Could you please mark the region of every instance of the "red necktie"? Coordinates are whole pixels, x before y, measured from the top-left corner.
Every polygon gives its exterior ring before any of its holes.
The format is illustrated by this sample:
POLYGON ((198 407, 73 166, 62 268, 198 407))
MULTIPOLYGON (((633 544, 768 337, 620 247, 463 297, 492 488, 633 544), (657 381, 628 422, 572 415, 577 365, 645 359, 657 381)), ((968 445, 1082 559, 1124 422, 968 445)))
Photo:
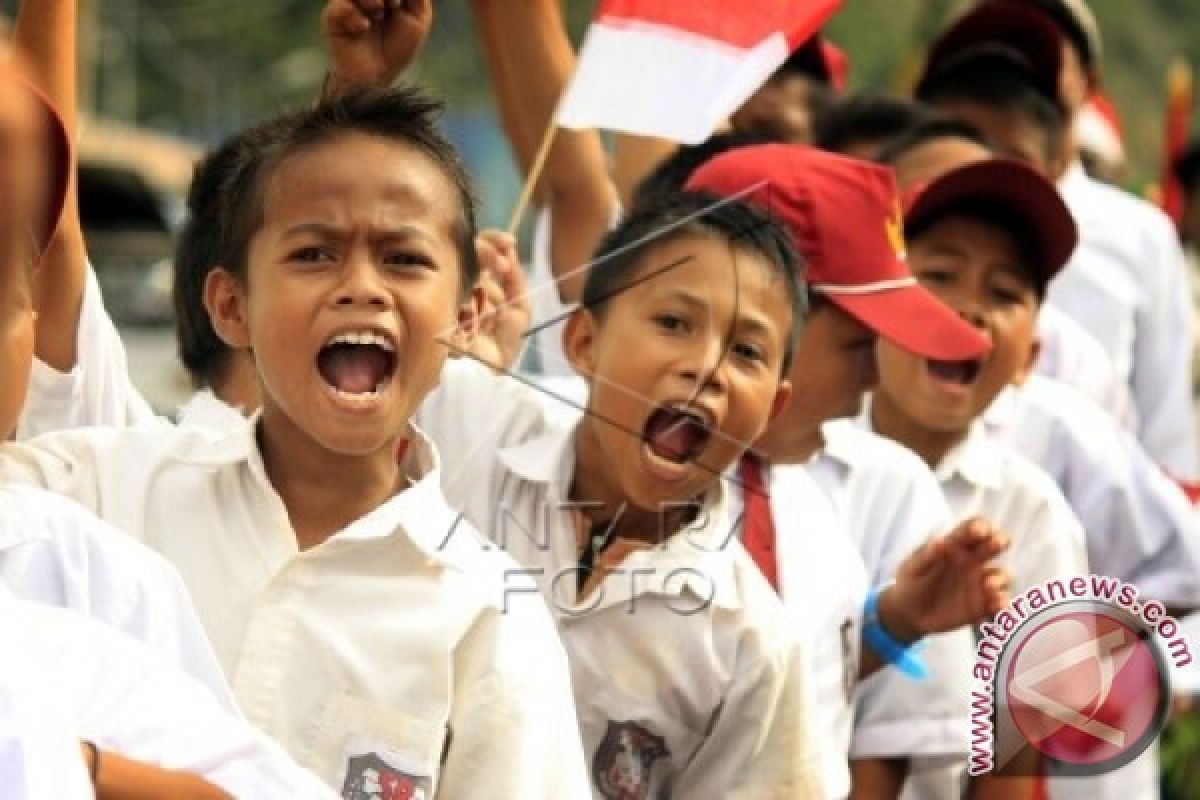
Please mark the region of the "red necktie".
POLYGON ((772 587, 778 591, 776 543, 776 534, 769 498, 763 477, 763 464, 757 456, 747 453, 739 460, 738 477, 742 485, 743 497, 742 543, 772 587))

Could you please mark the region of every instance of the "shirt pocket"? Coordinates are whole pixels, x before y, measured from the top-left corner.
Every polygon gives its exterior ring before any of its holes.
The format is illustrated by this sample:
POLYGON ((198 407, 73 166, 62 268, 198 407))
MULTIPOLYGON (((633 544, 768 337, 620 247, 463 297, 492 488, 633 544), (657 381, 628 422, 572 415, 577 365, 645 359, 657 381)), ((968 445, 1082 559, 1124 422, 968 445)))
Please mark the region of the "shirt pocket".
POLYGON ((329 696, 320 715, 315 763, 323 764, 321 774, 348 800, 374 800, 378 798, 404 798, 408 800, 431 800, 435 795, 442 757, 447 744, 448 728, 444 722, 429 720, 395 708, 365 701, 344 691, 329 696))
POLYGON ((703 740, 703 732, 695 730, 672 716, 653 698, 638 698, 610 685, 576 702, 593 790, 601 797, 618 797, 630 800, 657 800, 670 797, 672 786, 703 740))

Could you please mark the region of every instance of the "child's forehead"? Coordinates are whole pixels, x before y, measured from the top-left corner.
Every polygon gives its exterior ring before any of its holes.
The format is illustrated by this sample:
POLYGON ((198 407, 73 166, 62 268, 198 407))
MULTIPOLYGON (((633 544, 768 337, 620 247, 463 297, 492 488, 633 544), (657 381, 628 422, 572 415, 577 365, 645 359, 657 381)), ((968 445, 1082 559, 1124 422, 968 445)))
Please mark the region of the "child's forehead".
POLYGON ((411 145, 374 136, 343 134, 328 140, 299 148, 283 156, 266 178, 263 188, 264 215, 267 219, 309 215, 325 216, 353 214, 384 218, 424 217, 448 226, 447 232, 461 216, 459 196, 452 182, 430 158, 411 145))

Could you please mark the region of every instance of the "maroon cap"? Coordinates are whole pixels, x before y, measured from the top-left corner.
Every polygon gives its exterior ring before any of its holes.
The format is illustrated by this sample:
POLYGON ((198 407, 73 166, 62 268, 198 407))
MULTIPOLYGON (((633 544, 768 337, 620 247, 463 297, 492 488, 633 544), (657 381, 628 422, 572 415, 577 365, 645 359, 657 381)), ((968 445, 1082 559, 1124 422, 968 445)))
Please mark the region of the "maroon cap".
POLYGON ((915 95, 920 99, 926 99, 930 89, 940 81, 965 65, 981 62, 1006 62, 1027 73, 1031 84, 1038 92, 1060 108, 1064 105, 1060 87, 1060 75, 1062 68, 1062 34, 1048 15, 1032 5, 994 0, 986 0, 959 18, 932 45, 922 74, 915 89, 915 95))
POLYGON ((1038 172, 1022 162, 1005 158, 990 158, 950 170, 912 194, 904 220, 910 232, 920 230, 961 208, 995 208, 1003 213, 1003 219, 1017 221, 1033 236, 1039 262, 1032 265, 1042 295, 1052 278, 1059 273, 1075 250, 1078 240, 1078 231, 1072 215, 1053 184, 1038 172))
POLYGON ((804 260, 809 289, 822 294, 879 335, 920 356, 940 360, 963 360, 977 357, 990 350, 990 342, 954 312, 916 282, 906 262, 900 199, 891 169, 803 146, 771 144, 734 149, 713 159, 694 173, 686 189, 713 192, 721 196, 741 196, 774 214, 789 227, 804 260))

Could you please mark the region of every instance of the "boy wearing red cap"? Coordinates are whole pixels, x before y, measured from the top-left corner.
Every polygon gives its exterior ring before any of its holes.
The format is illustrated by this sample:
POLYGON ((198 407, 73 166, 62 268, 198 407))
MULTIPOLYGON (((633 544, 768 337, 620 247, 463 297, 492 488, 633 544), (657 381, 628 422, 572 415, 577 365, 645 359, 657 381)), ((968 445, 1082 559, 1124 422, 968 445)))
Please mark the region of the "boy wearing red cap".
MULTIPOLYGON (((987 359, 941 364, 920 359, 883 341, 878 346, 880 384, 861 423, 912 448, 933 468, 957 519, 982 514, 1009 532, 1013 542, 1003 559, 1013 574, 1015 594, 1052 580, 1087 574, 1082 529, 1052 481, 1031 462, 988 436, 980 417, 1006 385, 1022 383, 1029 375, 1037 354, 1034 323, 1048 283, 1066 261, 1076 242, 1074 223, 1051 183, 1015 160, 991 159, 950 171, 922 191, 906 212, 910 264, 921 282, 990 337, 993 347, 987 359)), ((915 768, 909 786, 915 797, 956 796, 962 791, 952 770, 915 768)), ((975 796, 1028 797, 1030 782, 984 775, 973 790, 975 796)))
POLYGON ((1098 32, 1085 4, 1074 0, 986 0, 959 19, 934 44, 917 89, 918 97, 977 125, 1003 153, 1025 158, 1054 180, 1080 228, 1080 244, 1071 261, 1049 287, 1048 300, 1082 324, 1106 350, 1132 394, 1137 416, 1137 436, 1153 459, 1177 480, 1192 481, 1200 474, 1190 380, 1193 321, 1183 254, 1172 226, 1163 213, 1127 193, 1088 178, 1079 162, 1071 128, 1094 83, 1098 32))
MULTIPOLYGON (((934 478, 913 453, 844 422, 827 424, 829 420, 856 414, 863 393, 875 383, 873 352, 876 337, 890 338, 929 356, 955 360, 981 355, 988 345, 976 332, 918 285, 900 257, 904 250, 899 199, 890 171, 870 164, 804 148, 768 145, 736 149, 717 157, 694 173, 689 186, 728 195, 760 186, 751 196, 787 222, 805 257, 812 288, 813 312, 798 345, 795 398, 756 444, 771 460, 770 482, 777 549, 762 541, 746 543, 767 571, 777 569, 782 576, 797 569, 786 561, 792 538, 811 539, 806 523, 813 511, 798 512, 775 498, 795 495, 804 480, 815 480, 833 503, 867 565, 871 586, 881 587, 896 576, 905 557, 951 527, 949 511, 934 478), (799 476, 789 464, 808 466, 799 476)), ((965 690, 971 641, 964 630, 932 638, 925 653, 930 679, 916 683, 893 669, 873 678, 862 689, 869 695, 899 693, 914 700, 902 713, 875 713, 876 707, 862 704, 851 742, 849 705, 827 709, 843 763, 848 750, 855 762, 855 795, 871 797, 881 790, 876 759, 897 759, 917 755, 958 757, 967 751, 966 731, 957 722, 966 715, 965 690), (898 731, 908 731, 911 741, 901 741, 898 731)), ((798 611, 812 605, 802 584, 781 587, 784 602, 798 611)), ((884 647, 906 670, 913 671, 899 644, 884 647)), ((816 643, 837 641, 837 627, 814 634, 816 643)), ((869 612, 863 640, 880 645, 869 612)), ((849 620, 853 631, 862 629, 861 611, 849 620)), ((822 699, 831 704, 839 695, 827 690, 822 699)), ((847 788, 844 776, 835 786, 843 797, 847 788)), ((930 613, 946 612, 931 600, 930 613)))

